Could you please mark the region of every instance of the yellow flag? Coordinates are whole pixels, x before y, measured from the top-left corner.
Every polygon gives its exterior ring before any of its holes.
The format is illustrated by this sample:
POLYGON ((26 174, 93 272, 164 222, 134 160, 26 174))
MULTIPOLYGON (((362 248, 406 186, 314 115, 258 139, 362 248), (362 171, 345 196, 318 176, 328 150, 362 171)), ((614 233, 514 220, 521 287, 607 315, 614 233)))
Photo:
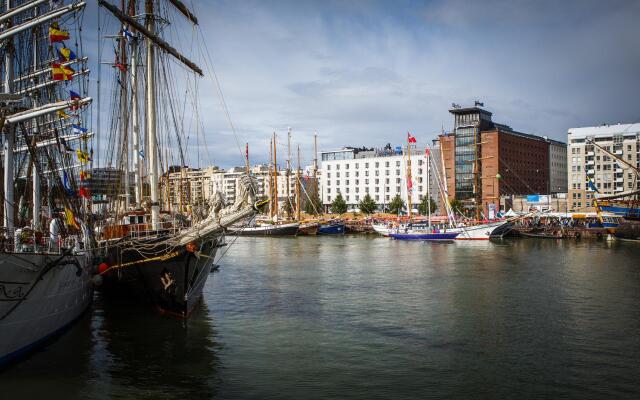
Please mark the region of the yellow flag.
POLYGON ((67 221, 67 225, 75 227, 77 229, 79 229, 80 228, 77 223, 75 219, 75 217, 72 211, 69 209, 65 207, 65 213, 67 221))
POLYGON ((58 110, 57 112, 57 116, 61 119, 65 119, 69 118, 69 115, 63 110, 58 110))

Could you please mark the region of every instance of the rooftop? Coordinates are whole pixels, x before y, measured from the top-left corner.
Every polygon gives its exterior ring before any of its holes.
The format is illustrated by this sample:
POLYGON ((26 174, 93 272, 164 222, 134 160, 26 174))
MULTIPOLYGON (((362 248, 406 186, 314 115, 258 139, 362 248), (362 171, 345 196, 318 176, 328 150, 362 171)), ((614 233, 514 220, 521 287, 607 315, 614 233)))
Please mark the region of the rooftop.
POLYGON ((580 138, 585 138, 589 136, 607 136, 620 135, 618 134, 633 136, 640 134, 640 123, 628 124, 622 124, 618 123, 613 125, 608 124, 599 126, 591 127, 571 128, 568 132, 572 137, 573 139, 580 138))

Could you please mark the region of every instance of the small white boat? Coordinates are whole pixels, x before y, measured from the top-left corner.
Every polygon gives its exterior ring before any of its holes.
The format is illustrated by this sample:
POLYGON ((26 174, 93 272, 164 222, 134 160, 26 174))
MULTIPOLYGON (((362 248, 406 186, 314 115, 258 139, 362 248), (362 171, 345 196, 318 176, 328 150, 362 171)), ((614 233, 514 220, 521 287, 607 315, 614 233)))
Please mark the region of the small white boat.
POLYGON ((385 224, 379 224, 373 223, 372 226, 375 232, 383 236, 388 237, 390 236, 392 229, 388 226, 385 224))
POLYGON ((506 230, 498 229, 509 223, 505 221, 497 221, 499 222, 494 222, 476 225, 458 227, 449 229, 450 232, 455 232, 459 233, 455 240, 488 240, 493 237, 495 238, 500 237, 506 233, 506 230))

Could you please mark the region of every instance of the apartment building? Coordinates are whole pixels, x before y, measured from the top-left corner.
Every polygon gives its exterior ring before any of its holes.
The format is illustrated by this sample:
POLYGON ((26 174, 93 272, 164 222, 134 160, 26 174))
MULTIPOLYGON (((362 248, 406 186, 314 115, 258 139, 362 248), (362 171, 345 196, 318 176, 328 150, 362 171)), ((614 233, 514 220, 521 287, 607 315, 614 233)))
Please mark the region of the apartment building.
POLYGON ((636 173, 626 164, 609 155, 606 151, 610 152, 632 166, 640 168, 640 123, 625 124, 605 125, 592 127, 572 128, 568 130, 568 142, 567 163, 570 167, 568 174, 569 187, 568 194, 568 201, 570 209, 576 211, 594 211, 593 200, 596 195, 613 195, 635 190, 640 188, 636 173))

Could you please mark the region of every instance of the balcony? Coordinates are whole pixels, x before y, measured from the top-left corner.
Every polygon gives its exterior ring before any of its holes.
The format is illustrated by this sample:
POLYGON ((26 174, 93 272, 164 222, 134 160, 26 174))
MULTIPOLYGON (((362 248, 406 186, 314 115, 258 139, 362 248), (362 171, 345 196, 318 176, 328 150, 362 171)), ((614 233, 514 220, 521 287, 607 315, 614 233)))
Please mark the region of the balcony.
POLYGON ((594 165, 595 163, 595 161, 593 160, 588 160, 586 163, 587 166, 594 165))
POLYGON ((617 176, 615 179, 615 182, 620 182, 620 183, 624 182, 624 179, 621 177, 618 178, 617 176))
POLYGON ((587 156, 593 156, 596 154, 592 151, 588 151, 590 152, 587 152, 587 156))
POLYGON ((623 150, 621 149, 617 149, 616 151, 615 149, 613 153, 617 155, 621 155, 623 154, 623 150))
POLYGON ((592 175, 596 172, 592 169, 590 169, 586 171, 587 174, 592 175))
POLYGON ((620 192, 624 191, 624 188, 621 186, 616 186, 615 188, 615 192, 620 192))
POLYGON ((617 167, 614 171, 616 174, 623 173, 623 172, 622 168, 617 167))

